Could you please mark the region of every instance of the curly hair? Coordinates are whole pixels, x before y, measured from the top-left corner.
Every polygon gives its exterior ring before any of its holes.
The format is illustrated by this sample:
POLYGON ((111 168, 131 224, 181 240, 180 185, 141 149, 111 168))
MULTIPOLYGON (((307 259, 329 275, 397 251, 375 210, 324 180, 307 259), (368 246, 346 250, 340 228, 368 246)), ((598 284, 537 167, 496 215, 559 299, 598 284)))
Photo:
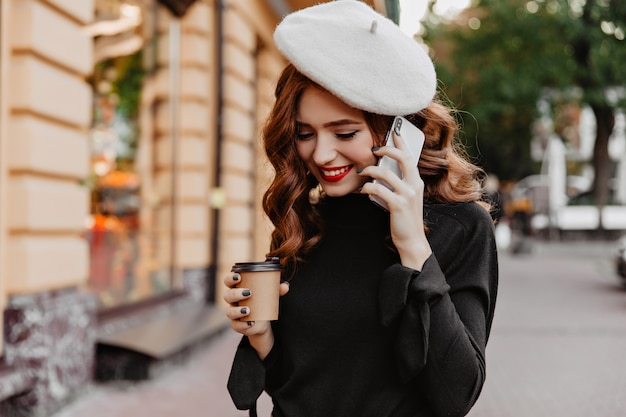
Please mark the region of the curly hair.
MULTIPOLYGON (((286 268, 294 268, 304 255, 318 243, 323 235, 323 225, 317 209, 309 202, 309 193, 319 182, 308 172, 296 149, 297 124, 296 120, 300 96, 309 87, 324 89, 298 71, 293 65, 289 64, 283 71, 276 86, 274 106, 263 129, 263 140, 266 154, 275 171, 273 181, 263 196, 263 209, 275 227, 268 256, 279 257, 286 268)), ((458 126, 451 109, 435 98, 429 106, 420 112, 404 116, 424 132, 425 141, 418 165, 419 172, 424 182, 424 198, 429 201, 443 203, 481 201, 483 171, 469 161, 460 145, 455 141, 458 126)), ((363 111, 364 117, 374 137, 374 146, 383 146, 384 137, 393 120, 393 116, 375 114, 363 111)))

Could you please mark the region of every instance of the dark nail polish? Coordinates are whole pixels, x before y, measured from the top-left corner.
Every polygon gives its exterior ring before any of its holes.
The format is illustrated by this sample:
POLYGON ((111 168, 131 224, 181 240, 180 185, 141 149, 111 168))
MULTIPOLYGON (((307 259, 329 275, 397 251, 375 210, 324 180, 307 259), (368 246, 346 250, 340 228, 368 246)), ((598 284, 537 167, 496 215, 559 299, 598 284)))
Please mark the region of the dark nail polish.
POLYGON ((248 312, 248 308, 246 307, 242 307, 240 310, 241 314, 247 314, 248 312))
POLYGON ((249 296, 251 295, 251 291, 247 289, 245 290, 243 290, 242 293, 243 296, 249 296))
POLYGON ((373 152, 377 151, 381 148, 376 146, 371 148, 372 152, 373 152))
POLYGON ((356 173, 359 174, 364 171, 363 170, 363 169, 360 168, 356 170, 356 173))
POLYGON ((253 326, 254 324, 254 322, 252 321, 248 321, 247 324, 249 326, 253 326))
POLYGON ((240 275, 238 274, 234 274, 232 278, 235 281, 239 281, 240 277, 240 275))

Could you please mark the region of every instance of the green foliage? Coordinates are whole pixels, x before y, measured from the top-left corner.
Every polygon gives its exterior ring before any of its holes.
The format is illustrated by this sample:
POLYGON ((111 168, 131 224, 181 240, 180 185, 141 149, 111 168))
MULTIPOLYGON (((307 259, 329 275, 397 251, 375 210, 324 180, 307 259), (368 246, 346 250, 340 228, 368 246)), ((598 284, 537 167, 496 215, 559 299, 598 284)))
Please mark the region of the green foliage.
POLYGON ((139 109, 143 80, 145 73, 142 63, 142 50, 132 55, 116 58, 115 65, 117 68, 119 76, 113 83, 114 90, 119 97, 118 110, 130 119, 137 117, 139 109))
POLYGON ((609 86, 626 86, 626 41, 622 39, 626 26, 626 2, 606 0, 481 0, 453 22, 427 21, 425 41, 433 47, 438 76, 442 82, 448 98, 460 110, 463 124, 463 137, 470 153, 475 155, 488 172, 494 173, 502 179, 518 179, 535 171, 537 167, 530 159, 530 143, 537 102, 546 87, 562 89, 578 86, 584 87, 584 102, 606 102, 605 89, 609 86), (580 61, 581 45, 589 47, 589 57, 584 68, 580 61))
POLYGON ((117 164, 121 164, 124 158, 133 158, 136 151, 139 132, 139 125, 138 120, 143 82, 144 77, 146 72, 143 65, 143 51, 141 50, 133 54, 109 58, 98 63, 90 80, 95 94, 96 101, 94 107, 94 124, 103 125, 110 129, 115 129, 120 141, 126 146, 119 156, 117 164))

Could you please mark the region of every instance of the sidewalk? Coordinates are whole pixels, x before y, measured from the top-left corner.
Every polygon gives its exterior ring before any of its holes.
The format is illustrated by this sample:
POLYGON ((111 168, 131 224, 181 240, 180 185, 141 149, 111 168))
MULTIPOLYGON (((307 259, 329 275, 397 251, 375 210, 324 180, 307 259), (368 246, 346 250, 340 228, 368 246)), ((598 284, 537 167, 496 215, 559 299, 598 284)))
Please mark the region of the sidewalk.
POLYGON ((623 358, 626 347, 626 293, 617 280, 612 261, 614 254, 611 242, 567 242, 561 243, 537 242, 528 255, 502 254, 499 295, 493 327, 487 350, 487 379, 480 398, 468 417, 626 417, 626 396, 624 392, 626 368, 623 358))
MULTIPOLYGON (((226 382, 236 347, 239 341, 239 335, 227 328, 193 354, 188 360, 165 373, 156 379, 140 383, 121 383, 92 386, 84 394, 51 417, 124 417, 128 416, 139 417, 247 417, 247 412, 237 410, 232 403, 226 388, 226 382)), ((262 397, 259 403, 259 416, 269 416, 271 406, 267 397, 262 397)))

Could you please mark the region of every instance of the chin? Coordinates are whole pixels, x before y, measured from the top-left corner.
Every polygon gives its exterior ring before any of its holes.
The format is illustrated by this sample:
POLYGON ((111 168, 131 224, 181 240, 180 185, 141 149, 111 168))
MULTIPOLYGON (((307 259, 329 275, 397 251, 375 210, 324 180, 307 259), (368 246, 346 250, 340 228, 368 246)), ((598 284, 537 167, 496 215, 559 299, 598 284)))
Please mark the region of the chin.
POLYGON ((354 184, 350 185, 346 184, 345 185, 331 184, 324 184, 323 187, 325 195, 332 197, 340 197, 357 192, 363 184, 354 184))
POLYGON ((353 191, 338 190, 334 189, 330 189, 328 190, 324 189, 326 195, 330 197, 341 197, 349 194, 353 192, 353 191))

